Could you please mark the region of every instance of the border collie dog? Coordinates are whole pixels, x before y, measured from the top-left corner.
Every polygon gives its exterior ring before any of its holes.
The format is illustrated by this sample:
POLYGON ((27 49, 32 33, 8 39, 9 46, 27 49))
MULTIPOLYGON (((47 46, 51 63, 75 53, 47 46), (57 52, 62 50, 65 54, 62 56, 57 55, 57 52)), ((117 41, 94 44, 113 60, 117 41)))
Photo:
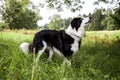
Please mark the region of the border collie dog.
POLYGON ((51 60, 53 53, 54 52, 55 52, 59 55, 64 58, 64 63, 68 63, 66 64, 71 65, 71 62, 66 58, 71 56, 73 55, 79 50, 82 38, 85 34, 85 30, 84 28, 87 24, 91 22, 91 17, 86 17, 88 18, 74 18, 71 22, 71 23, 68 27, 67 29, 58 31, 54 30, 43 30, 39 32, 36 33, 34 37, 33 42, 32 44, 25 42, 24 42, 20 45, 20 49, 21 49, 23 53, 28 54, 30 52, 32 52, 37 53, 36 62, 38 61, 40 57, 44 52, 48 54, 49 54, 48 59, 48 61, 52 61, 51 60))

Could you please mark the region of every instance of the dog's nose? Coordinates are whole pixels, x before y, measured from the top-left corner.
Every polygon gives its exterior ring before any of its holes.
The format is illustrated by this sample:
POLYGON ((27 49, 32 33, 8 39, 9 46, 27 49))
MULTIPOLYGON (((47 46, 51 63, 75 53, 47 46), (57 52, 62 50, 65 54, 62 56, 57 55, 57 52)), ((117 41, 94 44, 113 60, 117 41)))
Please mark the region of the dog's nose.
POLYGON ((89 18, 90 19, 92 19, 91 15, 89 18))
POLYGON ((89 20, 89 22, 92 22, 92 17, 90 15, 89 20))

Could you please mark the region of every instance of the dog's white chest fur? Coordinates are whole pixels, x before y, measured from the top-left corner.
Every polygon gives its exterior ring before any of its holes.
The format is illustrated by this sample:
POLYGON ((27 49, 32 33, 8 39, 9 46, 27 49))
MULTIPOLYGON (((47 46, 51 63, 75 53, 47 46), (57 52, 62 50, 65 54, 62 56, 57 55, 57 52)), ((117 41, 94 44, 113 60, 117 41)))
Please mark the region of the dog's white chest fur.
POLYGON ((78 40, 74 40, 74 42, 75 43, 71 44, 71 49, 75 54, 79 49, 79 44, 78 40))

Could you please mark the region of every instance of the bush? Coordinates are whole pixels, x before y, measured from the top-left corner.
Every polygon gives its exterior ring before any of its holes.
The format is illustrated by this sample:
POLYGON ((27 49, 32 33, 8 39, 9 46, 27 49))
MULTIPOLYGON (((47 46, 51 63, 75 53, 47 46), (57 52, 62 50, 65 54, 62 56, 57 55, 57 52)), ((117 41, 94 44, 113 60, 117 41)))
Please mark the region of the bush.
POLYGON ((1 22, 0 25, 0 31, 4 29, 8 29, 9 28, 7 23, 1 22))

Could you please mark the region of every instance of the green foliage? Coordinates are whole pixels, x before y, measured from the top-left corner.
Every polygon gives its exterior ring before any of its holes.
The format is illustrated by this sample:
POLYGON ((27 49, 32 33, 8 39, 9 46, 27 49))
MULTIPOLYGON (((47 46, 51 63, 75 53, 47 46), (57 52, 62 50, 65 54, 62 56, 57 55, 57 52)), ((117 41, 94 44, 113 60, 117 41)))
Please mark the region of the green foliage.
POLYGON ((114 15, 111 10, 108 10, 104 16, 104 20, 103 18, 101 22, 102 27, 103 25, 105 30, 107 29, 108 30, 115 30, 116 29, 115 26, 113 16, 114 15))
POLYGON ((64 29, 69 26, 70 22, 71 22, 71 18, 66 19, 62 19, 60 15, 56 14, 54 15, 50 18, 51 20, 51 22, 47 25, 41 26, 40 28, 46 29, 59 30, 64 29))
POLYGON ((53 22, 52 20, 51 23, 48 25, 49 29, 55 30, 59 30, 59 29, 63 27, 61 26, 60 25, 60 20, 57 20, 53 22))
POLYGON ((28 0, 20 1, 22 0, 6 0, 4 5, 3 6, 2 16, 4 17, 2 17, 5 22, 7 23, 11 30, 12 29, 20 29, 24 28, 28 29, 32 29, 37 27, 37 24, 36 24, 39 18, 37 13, 32 10, 28 8, 28 6, 30 3, 30 1, 28 0))
POLYGON ((94 2, 94 5, 99 5, 100 2, 102 2, 106 4, 115 4, 113 3, 119 0, 98 0, 94 2))
POLYGON ((10 28, 16 29, 14 28, 21 29, 23 28, 28 29, 34 29, 38 27, 37 24, 37 22, 39 18, 38 18, 36 13, 31 10, 27 9, 24 9, 26 10, 22 12, 19 14, 20 15, 13 18, 13 19, 9 24, 10 28))
POLYGON ((67 9, 71 10, 72 12, 79 11, 82 8, 82 5, 84 2, 82 2, 80 0, 64 0, 64 1, 61 1, 61 0, 48 0, 46 1, 48 3, 48 6, 49 8, 57 9, 58 11, 63 11, 64 10, 64 7, 66 7, 67 9), (63 6, 65 6, 63 7, 63 6))
POLYGON ((115 29, 120 29, 120 1, 118 4, 118 7, 114 10, 115 12, 113 16, 113 18, 115 21, 114 20, 115 25, 115 29))
POLYGON ((3 22, 0 22, 0 31, 4 29, 5 29, 9 28, 7 23, 3 22))
POLYGON ((100 9, 96 10, 92 15, 92 17, 93 17, 91 25, 89 26, 89 30, 103 30, 104 28, 101 24, 101 22, 104 17, 104 15, 102 15, 102 10, 100 9))
POLYGON ((97 9, 92 15, 92 19, 93 17, 92 23, 90 25, 87 29, 90 30, 119 30, 120 28, 119 24, 120 25, 119 21, 120 22, 119 18, 120 20, 119 15, 120 17, 119 11, 120 13, 119 8, 117 8, 114 10, 115 12, 114 14, 113 11, 110 9, 109 9, 106 11, 105 11, 102 9, 97 9))
MULTIPOLYGON (((119 64, 120 58, 120 48, 119 50, 120 42, 120 31, 102 32, 98 31, 100 32, 87 32, 85 39, 84 37, 83 39, 80 51, 75 55, 72 58, 72 66, 70 67, 65 66, 67 65, 62 65, 63 60, 55 54, 54 55, 51 63, 46 63, 47 58, 46 55, 47 54, 42 55, 38 63, 37 67, 35 67, 35 71, 34 80, 119 80, 120 78, 120 62, 119 64)), ((26 56, 19 50, 19 46, 21 42, 25 41, 28 42, 32 42, 33 35, 26 35, 17 33, 9 32, 3 32, 3 33, 0 37, 0 79, 11 80, 30 80, 31 78, 32 71, 33 55, 30 54, 26 56)))
POLYGON ((91 30, 119 30, 120 28, 120 4, 119 0, 96 0, 98 1, 94 2, 94 5, 99 5, 100 2, 104 2, 106 4, 110 4, 108 5, 115 4, 116 2, 116 6, 113 7, 115 8, 108 9, 106 10, 102 8, 101 9, 97 9, 92 15, 93 19, 92 24, 86 29, 91 30))
POLYGON ((70 22, 70 18, 69 20, 67 19, 58 19, 60 20, 51 21, 49 25, 48 26, 49 29, 59 30, 64 29, 69 26, 70 22))
MULTIPOLYGON (((56 15, 58 14, 54 15, 51 19, 51 22, 49 23, 48 28, 51 29, 57 30, 66 28, 68 24, 66 26, 66 21, 62 19, 61 19, 60 15, 56 15)), ((69 23, 69 22, 68 21, 68 23, 69 23)))

